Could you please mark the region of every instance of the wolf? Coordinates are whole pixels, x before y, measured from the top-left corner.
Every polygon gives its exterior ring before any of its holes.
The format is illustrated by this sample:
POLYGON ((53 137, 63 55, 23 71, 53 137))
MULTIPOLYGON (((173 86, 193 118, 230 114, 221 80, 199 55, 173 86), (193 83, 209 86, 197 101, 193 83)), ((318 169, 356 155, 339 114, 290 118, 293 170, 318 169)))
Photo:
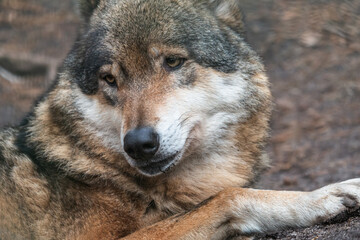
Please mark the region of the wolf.
POLYGON ((269 164, 264 148, 267 141, 272 100, 267 77, 261 60, 245 41, 240 1, 234 0, 78 0, 83 22, 77 39, 53 85, 35 105, 32 111, 19 126, 2 130, 0 134, 0 239, 84 239, 246 239, 258 233, 265 233, 291 227, 305 227, 330 219, 341 213, 360 208, 360 178, 334 184, 309 192, 258 190, 251 187, 269 164))

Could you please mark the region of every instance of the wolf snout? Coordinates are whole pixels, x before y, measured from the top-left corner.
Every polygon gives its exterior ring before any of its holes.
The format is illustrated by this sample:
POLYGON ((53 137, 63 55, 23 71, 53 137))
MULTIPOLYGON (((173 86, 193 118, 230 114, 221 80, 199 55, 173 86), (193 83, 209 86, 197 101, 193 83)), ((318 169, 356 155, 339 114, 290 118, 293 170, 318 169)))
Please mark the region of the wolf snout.
POLYGON ((160 143, 159 142, 159 134, 153 128, 149 127, 142 127, 130 130, 125 136, 124 141, 124 150, 129 156, 135 160, 145 161, 150 159, 154 157, 159 148, 160 143))

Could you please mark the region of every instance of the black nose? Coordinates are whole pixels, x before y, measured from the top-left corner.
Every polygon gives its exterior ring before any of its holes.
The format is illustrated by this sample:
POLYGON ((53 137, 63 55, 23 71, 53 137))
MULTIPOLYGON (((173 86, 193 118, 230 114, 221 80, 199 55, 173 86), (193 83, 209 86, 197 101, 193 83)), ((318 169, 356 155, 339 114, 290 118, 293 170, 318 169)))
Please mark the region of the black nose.
POLYGON ((124 139, 124 149, 127 154, 131 157, 136 160, 146 160, 152 158, 156 153, 159 147, 159 136, 153 128, 149 127, 140 127, 142 128, 137 128, 129 131, 126 135, 124 139))

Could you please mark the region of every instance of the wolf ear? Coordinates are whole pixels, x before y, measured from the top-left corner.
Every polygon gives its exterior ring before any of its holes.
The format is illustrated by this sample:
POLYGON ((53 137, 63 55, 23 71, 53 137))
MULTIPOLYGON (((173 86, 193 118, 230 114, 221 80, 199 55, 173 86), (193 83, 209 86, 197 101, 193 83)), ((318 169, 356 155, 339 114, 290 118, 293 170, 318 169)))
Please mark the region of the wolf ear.
POLYGON ((244 18, 241 9, 240 5, 239 0, 209 0, 210 6, 214 13, 217 18, 233 30, 238 33, 241 34, 245 32, 244 25, 244 21, 243 23, 244 18))
POLYGON ((79 6, 80 12, 85 21, 87 22, 90 18, 93 13, 93 12, 97 7, 99 4, 101 0, 79 0, 79 6))

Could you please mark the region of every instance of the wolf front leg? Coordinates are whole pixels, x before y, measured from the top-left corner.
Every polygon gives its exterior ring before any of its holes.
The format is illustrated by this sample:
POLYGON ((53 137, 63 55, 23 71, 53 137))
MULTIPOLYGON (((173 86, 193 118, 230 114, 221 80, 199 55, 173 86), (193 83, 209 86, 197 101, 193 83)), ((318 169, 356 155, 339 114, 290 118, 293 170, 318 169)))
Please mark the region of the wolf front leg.
POLYGON ((140 230, 126 237, 125 239, 164 239, 168 240, 173 239, 226 239, 236 235, 249 236, 258 233, 268 232, 280 230, 289 227, 303 227, 312 225, 330 219, 343 212, 349 209, 354 210, 358 208, 360 204, 360 178, 330 185, 311 192, 301 192, 279 191, 234 188, 225 190, 188 213, 181 215, 177 215, 140 230))

